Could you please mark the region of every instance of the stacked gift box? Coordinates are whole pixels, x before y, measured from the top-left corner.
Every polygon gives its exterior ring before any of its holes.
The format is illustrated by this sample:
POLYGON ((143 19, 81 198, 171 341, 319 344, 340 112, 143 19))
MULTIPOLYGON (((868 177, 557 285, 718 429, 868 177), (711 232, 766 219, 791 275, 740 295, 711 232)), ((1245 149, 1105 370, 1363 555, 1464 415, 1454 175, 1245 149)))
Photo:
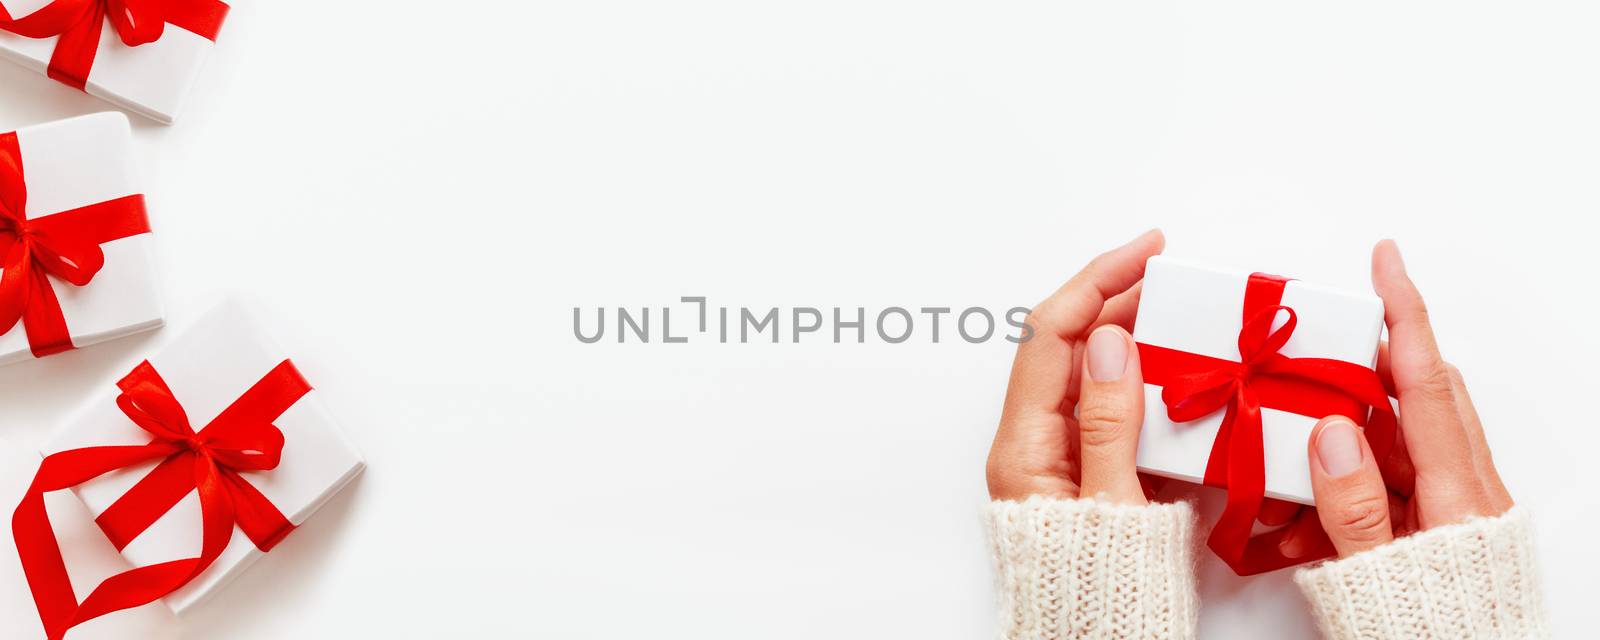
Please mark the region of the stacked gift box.
MULTIPOLYGON (((190 320, 159 349, 115 379, 88 391, 86 404, 36 453, 0 440, 0 499, 15 507, 0 557, 0 638, 156 637, 172 629, 171 618, 197 607, 277 546, 363 470, 364 462, 320 401, 315 385, 239 303, 226 302, 190 320)), ((127 117, 102 113, 0 133, 0 365, 17 363, 160 328, 165 322, 153 261, 152 212, 139 179, 127 117)), ((218 35, 230 7, 219 0, 176 0, 130 3, 72 0, 0 0, 0 56, 162 124, 174 121, 218 35)))

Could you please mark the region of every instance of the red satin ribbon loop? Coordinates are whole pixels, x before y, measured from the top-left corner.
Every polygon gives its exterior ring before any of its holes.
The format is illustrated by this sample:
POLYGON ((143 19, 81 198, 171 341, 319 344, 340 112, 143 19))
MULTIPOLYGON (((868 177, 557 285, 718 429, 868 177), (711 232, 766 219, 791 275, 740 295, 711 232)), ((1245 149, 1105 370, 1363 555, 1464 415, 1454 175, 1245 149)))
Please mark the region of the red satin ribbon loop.
POLYGON ((1238 575, 1252 575, 1330 556, 1334 548, 1322 533, 1301 557, 1287 558, 1278 548, 1285 533, 1283 529, 1252 537, 1250 533, 1266 493, 1261 409, 1269 408, 1315 418, 1342 414, 1366 426, 1365 433, 1378 460, 1387 460, 1398 428, 1387 395, 1373 369, 1338 360, 1314 358, 1290 358, 1280 353, 1297 327, 1298 317, 1292 308, 1280 304, 1287 279, 1265 274, 1253 274, 1248 281, 1238 342, 1239 362, 1138 343, 1146 383, 1163 386, 1161 396, 1171 422, 1190 422, 1221 410, 1225 412, 1207 464, 1204 483, 1228 489, 1227 504, 1207 543, 1238 575), (1281 326, 1273 328, 1279 317, 1286 317, 1281 326))
POLYGON ((103 243, 150 231, 143 195, 133 195, 33 219, 26 215, 27 194, 19 141, 15 133, 0 134, 0 335, 8 332, 20 322, 24 325, 32 353, 39 357, 74 348, 63 312, 50 279, 54 277, 76 287, 88 285, 104 265, 103 243))
POLYGON ((49 77, 84 91, 100 44, 103 24, 109 21, 113 31, 125 46, 136 47, 158 41, 164 35, 165 25, 170 24, 214 41, 230 7, 220 0, 56 0, 25 17, 14 18, 0 5, 0 29, 35 39, 59 37, 48 68, 49 77))
POLYGON ((1164 386, 1162 394, 1163 401, 1168 407, 1169 418, 1175 422, 1186 422, 1203 417, 1223 408, 1261 372, 1273 370, 1278 361, 1287 359, 1278 352, 1287 342, 1297 324, 1297 317, 1293 309, 1283 305, 1271 305, 1260 310, 1243 326, 1238 341, 1238 348, 1242 358, 1241 362, 1222 365, 1196 372, 1184 374, 1164 386), (1282 311, 1287 313, 1287 321, 1278 329, 1272 331, 1271 326, 1282 311))
POLYGON ((62 639, 71 628, 103 615, 153 602, 183 587, 211 566, 227 547, 236 525, 264 552, 271 549, 294 529, 294 525, 240 473, 276 469, 285 443, 283 433, 272 423, 311 389, 289 360, 284 360, 203 428, 195 432, 181 404, 148 361, 118 382, 117 405, 130 420, 153 437, 145 445, 92 447, 61 452, 46 457, 14 515, 11 530, 47 636, 52 640, 62 639), (73 488, 107 473, 154 461, 160 464, 97 518, 97 522, 120 551, 191 492, 197 492, 202 514, 202 545, 198 556, 132 569, 107 579, 80 603, 74 592, 42 498, 46 493, 73 488))

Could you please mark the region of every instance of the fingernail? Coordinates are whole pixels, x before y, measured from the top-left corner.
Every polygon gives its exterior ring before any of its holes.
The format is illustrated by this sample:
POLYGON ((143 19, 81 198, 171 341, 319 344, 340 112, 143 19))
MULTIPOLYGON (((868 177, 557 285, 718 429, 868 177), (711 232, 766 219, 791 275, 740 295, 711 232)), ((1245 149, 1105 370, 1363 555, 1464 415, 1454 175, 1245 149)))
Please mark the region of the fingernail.
POLYGON ((1406 267, 1403 255, 1396 240, 1392 239, 1386 239, 1386 242, 1389 243, 1393 250, 1393 253, 1396 259, 1396 263, 1402 273, 1406 271, 1406 267))
POLYGON ((1284 556, 1292 559, 1300 557, 1304 551, 1302 537, 1295 532, 1290 532, 1283 537, 1279 544, 1279 551, 1284 556))
POLYGON ((1119 332, 1113 329, 1103 327, 1093 332, 1089 338, 1087 348, 1088 371, 1091 378, 1098 383, 1119 380, 1125 371, 1128 356, 1128 343, 1119 332))
POLYGON ((1331 477, 1341 477, 1353 472, 1361 467, 1363 458, 1359 432, 1354 424, 1348 420, 1340 419, 1327 423, 1319 433, 1316 446, 1320 463, 1326 474, 1331 477))

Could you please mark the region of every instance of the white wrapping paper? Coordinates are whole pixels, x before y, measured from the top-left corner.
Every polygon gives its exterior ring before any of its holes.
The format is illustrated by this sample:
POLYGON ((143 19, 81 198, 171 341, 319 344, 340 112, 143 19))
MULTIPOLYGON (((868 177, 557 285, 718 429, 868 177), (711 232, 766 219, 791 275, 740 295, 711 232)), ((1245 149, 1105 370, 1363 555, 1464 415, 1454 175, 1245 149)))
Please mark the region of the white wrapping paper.
MULTIPOLYGON (((18 557, 9 522, 9 515, 26 491, 42 459, 35 453, 14 447, 0 439, 0 503, 8 516, 6 525, 0 528, 0 638, 11 640, 42 640, 45 635, 18 557)), ((49 512, 75 591, 85 595, 101 580, 131 568, 95 525, 83 505, 64 492, 45 496, 49 512)), ((136 610, 121 612, 92 621, 74 629, 70 637, 74 640, 117 640, 129 638, 177 638, 176 622, 171 612, 161 607, 144 607, 136 610)))
MULTIPOLYGON (((118 113, 99 113, 16 130, 27 190, 27 219, 34 219, 143 192, 137 179, 128 118, 118 113)), ((74 346, 81 347, 157 328, 163 323, 163 312, 151 258, 151 234, 144 233, 101 244, 106 263, 92 281, 82 288, 50 277, 74 346)), ((23 325, 19 323, 0 337, 0 365, 34 358, 23 325)))
MULTIPOLYGON (((1237 341, 1241 327, 1244 296, 1250 271, 1213 268, 1156 255, 1148 261, 1133 335, 1138 342, 1231 361, 1240 360, 1237 341)), ((1383 302, 1372 294, 1343 291, 1291 279, 1285 288, 1281 304, 1294 308, 1299 324, 1280 353, 1292 358, 1314 357, 1340 360, 1372 368, 1383 327, 1383 302)), ((1195 483, 1201 483, 1224 412, 1220 411, 1185 424, 1169 421, 1159 385, 1147 384, 1145 418, 1138 445, 1137 464, 1142 471, 1195 483)), ((1318 419, 1263 407, 1262 413, 1266 496, 1306 504, 1313 504, 1307 449, 1310 434, 1318 419)))
MULTIPOLYGON (((134 47, 127 47, 108 24, 103 26, 100 45, 85 88, 86 92, 120 107, 168 125, 177 117, 194 82, 214 46, 212 41, 176 26, 167 25, 158 41, 134 47)), ((58 38, 32 39, 0 30, 0 56, 45 75, 58 38)), ((0 0, 0 4, 14 17, 26 16, 49 4, 50 0, 0 0)))
MULTIPOLYGON (((289 355, 266 340, 247 313, 234 303, 225 303, 209 312, 149 361, 166 381, 197 431, 289 355)), ((240 474, 261 492, 297 527, 362 471, 365 462, 339 430, 313 389, 273 422, 284 433, 286 442, 278 469, 240 474)), ((192 492, 123 550, 123 556, 137 567, 197 555, 201 541, 201 515, 197 494, 192 492)), ((45 449, 47 453, 90 446, 144 444, 152 439, 116 408, 116 385, 108 383, 45 449)), ((237 528, 229 546, 215 564, 193 582, 167 598, 165 603, 180 614, 215 592, 265 555, 237 528)), ((116 472, 79 487, 75 492, 97 517, 156 466, 151 464, 116 472)))

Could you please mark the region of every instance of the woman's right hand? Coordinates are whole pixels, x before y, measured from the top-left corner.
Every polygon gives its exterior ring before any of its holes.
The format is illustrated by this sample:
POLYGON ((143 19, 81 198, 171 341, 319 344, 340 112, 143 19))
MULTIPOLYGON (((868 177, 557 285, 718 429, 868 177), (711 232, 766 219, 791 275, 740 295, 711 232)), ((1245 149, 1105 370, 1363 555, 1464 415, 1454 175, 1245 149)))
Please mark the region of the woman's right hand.
MULTIPOLYGON (((1378 243, 1373 254, 1372 277, 1375 290, 1383 300, 1391 342, 1380 352, 1378 370, 1390 392, 1399 398, 1401 434, 1393 455, 1380 467, 1360 430, 1346 417, 1334 416, 1323 419, 1314 430, 1309 443, 1311 473, 1317 508, 1301 514, 1301 518, 1317 518, 1342 558, 1386 544, 1400 535, 1505 512, 1514 504, 1492 463, 1483 428, 1458 370, 1441 358, 1421 295, 1408 276, 1396 245, 1391 240, 1378 243)), ((1300 543, 1298 533, 1314 528, 1293 524, 1301 529, 1286 537, 1285 550, 1300 543)))

